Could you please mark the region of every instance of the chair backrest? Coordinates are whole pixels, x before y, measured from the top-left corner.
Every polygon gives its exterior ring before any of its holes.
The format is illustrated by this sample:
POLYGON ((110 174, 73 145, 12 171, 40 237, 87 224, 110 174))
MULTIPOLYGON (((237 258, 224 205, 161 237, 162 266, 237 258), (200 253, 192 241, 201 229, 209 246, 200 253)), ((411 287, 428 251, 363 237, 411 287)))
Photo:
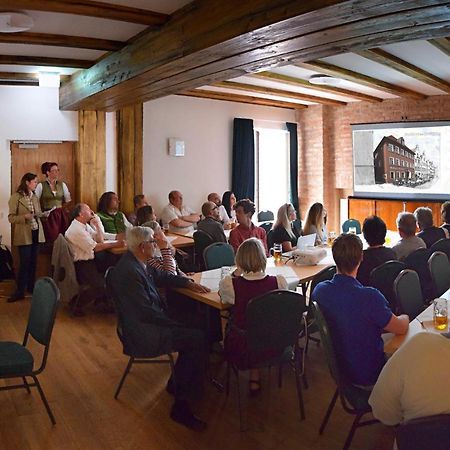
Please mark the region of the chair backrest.
POLYGON ((396 431, 396 440, 398 450, 421 450, 425 449, 440 450, 446 450, 449 448, 450 434, 450 414, 438 415, 420 418, 411 420, 400 425, 396 431))
POLYGON ((50 342, 58 304, 60 296, 59 291, 54 281, 49 277, 44 277, 37 280, 34 287, 33 292, 24 343, 25 345, 29 334, 41 345, 48 347, 50 342))
POLYGON ((418 274, 422 290, 423 299, 427 300, 431 299, 435 297, 432 281, 428 266, 428 260, 431 255, 431 250, 426 248, 422 248, 411 252, 404 260, 405 265, 406 263, 407 268, 414 270, 418 274))
POLYGON ((356 234, 361 234, 361 225, 359 221, 355 219, 347 219, 342 225, 342 229, 343 233, 347 233, 349 232, 349 228, 353 227, 356 228, 356 234))
POLYGON ((271 211, 267 210, 265 211, 260 211, 258 214, 257 219, 258 217, 258 222, 269 221, 273 221, 274 219, 274 213, 271 211))
POLYGON ((405 263, 393 260, 392 261, 388 261, 373 269, 370 274, 370 286, 377 288, 385 297, 389 304, 391 309, 394 313, 398 313, 399 309, 398 301, 394 291, 394 281, 401 271, 407 268, 405 263))
POLYGON ((394 289, 399 306, 400 312, 408 315, 411 321, 416 317, 424 310, 425 306, 422 295, 419 277, 417 273, 410 269, 404 269, 399 273, 394 282, 394 289))
POLYGON ((273 235, 273 231, 271 228, 267 233, 266 237, 267 243, 267 245, 269 249, 273 247, 274 243, 273 235))
POLYGON ((204 251, 203 256, 205 264, 206 269, 209 270, 216 269, 225 266, 233 266, 235 263, 235 258, 234 251, 232 246, 225 243, 220 242, 209 245, 204 251))
POLYGON ((429 269, 434 287, 434 290, 437 296, 440 296, 450 288, 450 264, 447 257, 445 253, 439 251, 435 251, 430 257, 428 261, 429 269))
POLYGON ((265 230, 266 234, 270 232, 272 228, 273 224, 272 222, 266 222, 259 225, 259 226, 265 230))
POLYGON ((323 281, 330 280, 333 278, 336 273, 336 267, 337 266, 333 265, 322 270, 314 276, 311 283, 310 294, 311 295, 317 285, 318 284, 323 281))
POLYGON ((194 245, 194 249, 196 257, 200 259, 200 263, 203 264, 203 253, 206 248, 210 245, 214 243, 214 239, 207 233, 202 230, 198 230, 193 233, 194 245))
POLYGON ((430 248, 431 253, 435 252, 436 251, 440 251, 446 254, 449 261, 450 263, 450 239, 443 238, 434 243, 430 248))
POLYGON ((302 315, 306 310, 306 302, 304 296, 293 291, 281 290, 275 290, 249 300, 246 310, 247 338, 248 352, 258 352, 268 349, 272 349, 282 351, 288 346, 295 344, 303 325, 302 315))

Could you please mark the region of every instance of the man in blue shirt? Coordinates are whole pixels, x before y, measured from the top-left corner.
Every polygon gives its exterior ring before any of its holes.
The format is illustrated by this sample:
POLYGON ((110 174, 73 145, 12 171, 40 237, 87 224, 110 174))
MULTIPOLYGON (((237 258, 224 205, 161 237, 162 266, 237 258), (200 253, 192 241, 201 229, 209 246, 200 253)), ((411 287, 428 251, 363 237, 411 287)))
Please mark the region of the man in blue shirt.
POLYGON ((334 241, 332 249, 333 257, 337 266, 337 273, 332 280, 319 283, 314 290, 312 298, 317 301, 328 324, 340 367, 347 381, 358 386, 370 386, 374 384, 385 362, 385 357, 383 349, 383 341, 381 337, 383 330, 397 334, 404 334, 408 330, 409 320, 407 315, 396 316, 391 311, 385 298, 377 289, 370 287, 365 287, 355 278, 363 255, 363 248, 361 240, 354 234, 342 234, 334 241))

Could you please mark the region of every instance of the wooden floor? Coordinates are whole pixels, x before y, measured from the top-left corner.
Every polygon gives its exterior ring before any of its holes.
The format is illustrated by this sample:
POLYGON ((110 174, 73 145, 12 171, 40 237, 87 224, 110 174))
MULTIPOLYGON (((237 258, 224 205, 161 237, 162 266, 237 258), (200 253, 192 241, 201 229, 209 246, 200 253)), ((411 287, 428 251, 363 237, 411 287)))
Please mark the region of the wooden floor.
MULTIPOLYGON (((307 357, 307 371, 309 387, 304 393, 307 420, 300 422, 293 374, 286 370, 282 388, 278 390, 275 371, 263 373, 263 393, 259 398, 249 399, 247 403, 248 432, 240 433, 237 405, 236 384, 232 383, 229 399, 208 383, 205 397, 197 407, 198 412, 208 423, 208 430, 201 434, 195 433, 171 421, 168 414, 173 399, 164 389, 169 373, 167 366, 140 366, 134 368, 129 376, 118 400, 113 400, 113 393, 127 361, 115 333, 115 317, 94 312, 83 318, 71 318, 65 307, 61 304, 54 330, 47 368, 40 379, 56 418, 57 426, 52 426, 36 391, 29 395, 23 390, 0 392, 0 450, 55 449, 106 449, 151 449, 191 450, 206 449, 284 449, 309 449, 332 450, 341 448, 353 419, 337 405, 323 437, 318 435, 318 428, 334 389, 321 348, 313 344, 307 357)), ((12 287, 2 282, 0 286, 0 340, 22 340, 28 312, 29 300, 7 305, 5 297, 12 287)), ((393 430, 378 424, 357 430, 352 449, 392 450, 393 430)), ((219 379, 224 379, 224 364, 218 364, 212 368, 219 379)), ((246 386, 243 375, 240 382, 243 390, 246 386)))

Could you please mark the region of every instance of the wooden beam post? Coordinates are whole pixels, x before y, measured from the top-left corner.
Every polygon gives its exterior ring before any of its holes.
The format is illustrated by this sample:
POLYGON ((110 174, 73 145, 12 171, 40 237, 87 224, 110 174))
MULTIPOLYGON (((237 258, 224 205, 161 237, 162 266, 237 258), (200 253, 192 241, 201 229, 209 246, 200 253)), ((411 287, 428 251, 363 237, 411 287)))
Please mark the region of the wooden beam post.
POLYGON ((76 187, 76 202, 81 202, 86 203, 94 210, 96 210, 98 201, 106 186, 106 143, 105 120, 105 112, 97 111, 79 111, 79 139, 76 151, 75 159, 76 187))
POLYGON ((134 210, 133 197, 137 194, 142 193, 143 187, 143 103, 136 104, 124 107, 117 111, 116 117, 117 123, 118 167, 118 193, 121 203, 120 209, 128 214, 134 210))

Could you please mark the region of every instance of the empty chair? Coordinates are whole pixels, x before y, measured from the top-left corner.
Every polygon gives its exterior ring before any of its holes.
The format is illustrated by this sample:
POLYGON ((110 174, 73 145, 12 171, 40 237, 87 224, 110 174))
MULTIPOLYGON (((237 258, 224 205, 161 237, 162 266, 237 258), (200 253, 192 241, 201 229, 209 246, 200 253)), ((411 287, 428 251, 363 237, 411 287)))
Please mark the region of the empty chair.
POLYGON ((392 260, 394 261, 388 261, 373 269, 370 274, 370 286, 377 288, 385 297, 387 300, 393 313, 398 315, 399 309, 398 302, 394 290, 394 281, 401 271, 407 268, 406 264, 402 262, 392 260))
POLYGON ((436 296, 440 296, 450 288, 450 264, 447 257, 445 253, 437 251, 430 256, 428 262, 429 268, 436 296))
POLYGON ((194 243, 194 261, 197 267, 201 270, 205 269, 204 268, 203 251, 204 253, 205 248, 214 243, 212 236, 205 232, 201 230, 196 230, 193 235, 194 243))
POLYGON ((214 243, 206 248, 203 254, 206 270, 210 270, 220 268, 224 266, 233 266, 235 263, 235 257, 233 248, 231 245, 224 243, 214 243))
POLYGON ((414 419, 401 424, 396 428, 396 440, 398 450, 421 450, 425 449, 442 450, 448 450, 450 438, 450 414, 438 415, 414 419))
POLYGON ((336 384, 336 389, 325 415, 318 433, 323 434, 324 431, 338 398, 340 398, 342 406, 346 412, 355 416, 353 423, 346 440, 344 444, 343 450, 347 450, 349 448, 355 432, 358 427, 377 423, 378 421, 373 419, 361 422, 362 417, 366 414, 371 412, 371 408, 368 401, 371 391, 359 388, 345 381, 340 371, 333 343, 326 320, 322 314, 318 305, 316 302, 312 302, 312 307, 317 325, 320 333, 322 343, 324 347, 330 373, 336 384))
POLYGON ((258 214, 257 219, 258 217, 258 222, 271 221, 275 220, 274 219, 274 213, 271 211, 267 210, 265 211, 260 211, 258 214))
POLYGON ((356 234, 361 234, 361 225, 359 221, 355 219, 347 219, 342 225, 342 229, 343 233, 348 233, 350 228, 355 228, 356 230, 356 234))
POLYGON ((425 304, 423 300, 419 277, 417 273, 409 268, 401 271, 394 281, 394 291, 399 304, 400 313, 407 314, 411 320, 418 316, 425 308, 425 304))
POLYGON ((0 379, 15 378, 21 378, 24 384, 1 386, 0 390, 7 390, 21 388, 26 389, 30 394, 30 387, 36 387, 40 395, 52 423, 55 424, 55 419, 37 377, 45 369, 49 351, 51 337, 55 319, 59 298, 59 291, 56 285, 52 279, 48 277, 38 279, 34 287, 27 327, 22 345, 15 342, 0 342, 0 379), (27 346, 30 336, 38 343, 44 346, 41 363, 38 369, 34 369, 34 359, 32 353, 28 350, 27 346), (27 377, 33 378, 33 383, 27 382, 27 377))
POLYGON ((440 251, 446 254, 450 263, 450 239, 444 239, 441 239, 433 244, 430 248, 431 253, 435 252, 436 251, 440 251))
MULTIPOLYGON (((301 418, 303 421, 305 416, 302 393, 301 378, 304 374, 303 361, 303 351, 299 346, 299 335, 304 325, 302 317, 306 309, 305 297, 295 292, 283 290, 275 290, 248 301, 246 309, 246 324, 247 350, 249 357, 248 369, 279 366, 279 387, 281 387, 281 369, 283 364, 290 364, 295 374, 298 399, 301 418)), ((243 427, 239 383, 239 368, 231 363, 227 363, 227 395, 229 391, 230 367, 237 377, 238 397, 241 431, 243 427)))
POLYGON ((117 387, 115 393, 114 398, 117 399, 127 376, 131 370, 132 364, 169 364, 171 369, 172 376, 171 378, 174 390, 176 390, 176 382, 174 368, 174 360, 172 354, 158 355, 137 353, 131 344, 124 337, 124 323, 122 309, 120 303, 114 295, 114 291, 111 287, 111 280, 114 275, 114 267, 109 267, 105 274, 106 293, 113 299, 117 314, 117 326, 116 330, 119 338, 123 345, 123 353, 129 357, 128 363, 117 387), (167 356, 167 358, 159 359, 160 356, 167 356))
POLYGON ((434 298, 435 296, 433 285, 431 277, 428 266, 428 260, 432 253, 430 249, 422 248, 411 252, 403 261, 406 265, 408 269, 412 269, 418 274, 421 286, 423 298, 426 302, 434 298))

